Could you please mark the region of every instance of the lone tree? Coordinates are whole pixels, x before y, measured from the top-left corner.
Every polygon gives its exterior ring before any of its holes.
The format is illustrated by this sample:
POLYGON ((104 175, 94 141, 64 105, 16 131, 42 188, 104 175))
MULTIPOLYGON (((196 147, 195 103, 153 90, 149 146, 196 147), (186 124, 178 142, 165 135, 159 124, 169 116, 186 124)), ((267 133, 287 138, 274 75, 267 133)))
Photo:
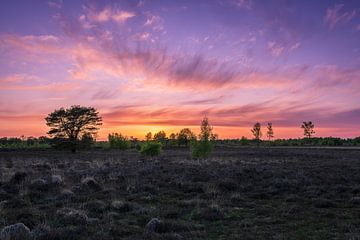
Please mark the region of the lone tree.
POLYGON ((202 157, 205 158, 209 156, 213 149, 213 145, 214 141, 218 138, 217 134, 214 134, 212 131, 213 129, 211 125, 210 125, 207 117, 204 117, 201 124, 201 131, 199 135, 199 139, 200 140, 196 141, 196 137, 192 142, 191 140, 191 153, 194 158, 198 158, 202 157))
POLYGON ((310 121, 306 122, 303 122, 303 125, 302 123, 301 128, 303 128, 304 132, 304 136, 310 139, 311 137, 311 136, 315 134, 314 128, 314 124, 310 121))
POLYGON ((267 128, 267 136, 270 142, 271 138, 275 137, 274 136, 274 131, 273 133, 272 123, 268 123, 267 128))
POLYGON ((260 123, 256 123, 253 127, 253 129, 251 131, 254 136, 255 140, 257 140, 258 145, 260 141, 260 139, 262 136, 261 128, 261 124, 260 123))
POLYGON ((177 139, 179 145, 184 145, 186 147, 188 146, 189 142, 195 139, 196 139, 196 137, 194 133, 188 128, 184 128, 183 130, 182 128, 178 134, 177 139))
POLYGON ((47 126, 50 127, 48 134, 53 137, 59 139, 63 139, 72 152, 76 152, 78 141, 85 135, 90 136, 88 135, 95 136, 101 124, 102 126, 102 119, 96 109, 92 107, 83 107, 78 105, 74 105, 67 109, 61 108, 52 112, 45 118, 47 126))

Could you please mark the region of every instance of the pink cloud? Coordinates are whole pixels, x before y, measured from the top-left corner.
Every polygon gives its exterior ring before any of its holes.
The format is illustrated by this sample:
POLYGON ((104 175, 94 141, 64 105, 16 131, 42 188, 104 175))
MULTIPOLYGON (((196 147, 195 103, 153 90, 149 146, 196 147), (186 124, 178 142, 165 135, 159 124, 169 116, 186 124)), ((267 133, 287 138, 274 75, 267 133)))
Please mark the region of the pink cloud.
POLYGON ((346 23, 350 21, 357 15, 358 11, 359 10, 354 10, 349 12, 345 11, 340 11, 343 9, 344 5, 345 4, 336 4, 332 7, 328 7, 326 11, 326 16, 325 14, 324 22, 331 30, 335 28, 336 25, 342 24, 346 23))
POLYGON ((283 52, 285 48, 282 46, 278 44, 273 41, 269 41, 271 42, 268 42, 268 48, 273 56, 275 57, 279 57, 283 52))
MULTIPOLYGON (((113 7, 108 6, 103 9, 104 10, 98 11, 97 11, 93 9, 89 9, 87 16, 88 21, 103 23, 101 22, 106 22, 112 20, 119 23, 123 23, 129 19, 134 17, 137 15, 134 13, 129 11, 121 10, 117 9, 113 7)), ((82 15, 80 18, 81 22, 85 20, 85 15, 82 15)))

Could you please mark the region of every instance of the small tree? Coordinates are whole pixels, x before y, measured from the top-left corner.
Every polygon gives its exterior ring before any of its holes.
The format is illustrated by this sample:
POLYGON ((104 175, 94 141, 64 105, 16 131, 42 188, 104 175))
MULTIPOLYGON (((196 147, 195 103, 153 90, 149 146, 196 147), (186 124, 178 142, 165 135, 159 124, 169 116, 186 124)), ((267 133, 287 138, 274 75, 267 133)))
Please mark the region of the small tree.
POLYGON ((253 129, 251 131, 254 136, 255 140, 256 140, 258 145, 259 145, 261 137, 262 137, 261 126, 261 124, 260 123, 256 123, 253 127, 253 129))
POLYGON ((267 136, 269 140, 270 141, 274 136, 273 128, 272 127, 272 123, 268 123, 267 128, 267 136))
POLYGON ((75 152, 77 148, 77 144, 79 140, 83 135, 88 134, 95 136, 98 130, 100 125, 102 125, 102 119, 96 109, 92 107, 83 107, 78 105, 74 105, 67 109, 61 108, 51 113, 45 118, 47 126, 51 127, 47 134, 53 137, 59 139, 64 139, 60 142, 66 142, 71 151, 75 152))
POLYGON ((131 147, 131 143, 129 139, 121 134, 117 133, 113 133, 108 135, 108 139, 110 148, 114 149, 118 149, 123 150, 130 149, 131 147))
POLYGON ((191 152, 192 156, 196 158, 203 157, 205 157, 204 158, 209 156, 213 149, 213 141, 217 139, 217 135, 212 132, 213 129, 211 125, 210 125, 207 117, 204 117, 201 124, 201 131, 199 135, 199 141, 196 141, 196 139, 193 140, 191 146, 191 152))
POLYGON ((303 128, 304 132, 304 136, 310 139, 315 133, 314 128, 314 124, 310 121, 306 122, 303 122, 303 125, 302 123, 301 128, 303 128))
POLYGON ((163 144, 167 144, 166 143, 167 140, 165 131, 160 131, 156 133, 155 133, 153 137, 153 140, 159 142, 163 144))
POLYGON ((196 139, 196 137, 194 133, 188 128, 183 128, 185 129, 181 129, 177 137, 178 144, 181 145, 185 145, 183 146, 187 147, 189 143, 195 139, 196 139))
POLYGON ((176 144, 177 134, 173 133, 172 132, 169 136, 170 143, 171 145, 175 145, 176 144))
POLYGON ((152 139, 152 134, 153 133, 149 132, 145 135, 145 140, 147 141, 151 141, 152 139))

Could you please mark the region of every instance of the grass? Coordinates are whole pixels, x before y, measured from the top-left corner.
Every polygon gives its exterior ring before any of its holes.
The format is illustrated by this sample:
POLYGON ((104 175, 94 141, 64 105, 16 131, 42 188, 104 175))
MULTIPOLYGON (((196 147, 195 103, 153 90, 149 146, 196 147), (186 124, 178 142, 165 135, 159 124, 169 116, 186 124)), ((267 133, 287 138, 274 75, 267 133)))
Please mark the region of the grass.
POLYGON ((354 149, 275 148, 229 147, 215 147, 213 154, 209 159, 193 160, 189 155, 189 150, 182 148, 165 149, 160 156, 149 159, 140 155, 136 150, 116 151, 106 150, 84 151, 74 154, 52 150, 0 151, 0 228, 22 221, 33 232, 40 228, 48 234, 45 239, 310 239, 360 239, 359 222, 360 202, 355 199, 360 196, 360 163, 358 158, 360 150, 354 149), (161 222, 154 232, 146 232, 146 225, 152 218, 158 218, 161 222), (55 184, 50 181, 52 175, 59 175, 63 181, 55 184))

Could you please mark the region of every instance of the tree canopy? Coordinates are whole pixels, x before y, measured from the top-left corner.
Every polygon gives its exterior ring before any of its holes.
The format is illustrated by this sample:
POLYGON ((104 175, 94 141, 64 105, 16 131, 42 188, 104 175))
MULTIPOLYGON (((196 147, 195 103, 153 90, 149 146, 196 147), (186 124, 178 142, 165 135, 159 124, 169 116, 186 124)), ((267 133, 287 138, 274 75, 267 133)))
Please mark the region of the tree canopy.
POLYGON ((306 122, 303 122, 303 125, 302 123, 301 128, 303 128, 304 132, 304 136, 308 137, 306 138, 311 138, 311 136, 315 134, 314 127, 314 123, 313 123, 310 121, 306 122))
POLYGON ((52 112, 45 118, 47 126, 51 129, 47 132, 51 137, 64 139, 68 140, 71 145, 71 150, 74 151, 76 150, 76 142, 84 135, 88 135, 95 136, 101 124, 102 126, 102 119, 96 109, 92 107, 86 107, 75 105, 67 109, 61 108, 56 110, 52 112))

